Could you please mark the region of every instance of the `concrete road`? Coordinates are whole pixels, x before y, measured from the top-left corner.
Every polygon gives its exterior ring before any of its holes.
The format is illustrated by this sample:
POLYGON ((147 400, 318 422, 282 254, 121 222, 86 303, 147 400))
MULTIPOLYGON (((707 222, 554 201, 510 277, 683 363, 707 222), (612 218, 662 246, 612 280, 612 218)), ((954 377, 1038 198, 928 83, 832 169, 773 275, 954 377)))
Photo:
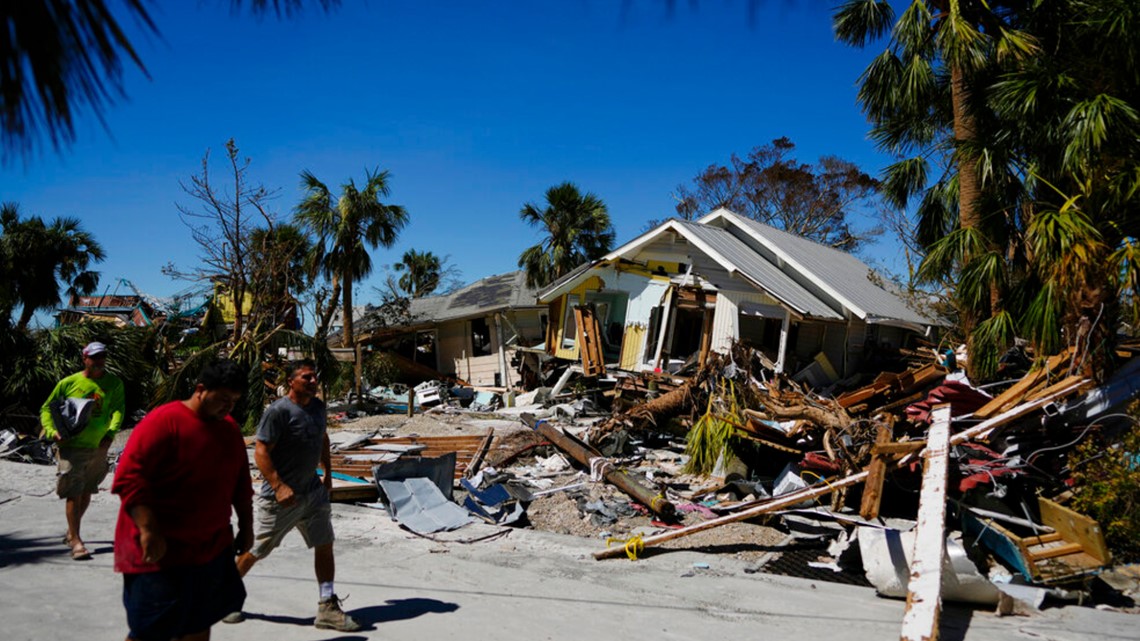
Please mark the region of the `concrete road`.
MULTIPOLYGON (((744 564, 729 557, 686 552, 657 553, 641 560, 596 561, 589 555, 602 544, 596 541, 515 529, 498 539, 463 543, 499 531, 481 524, 444 535, 446 543, 425 540, 400 530, 383 512, 360 507, 336 505, 333 520, 337 531, 337 590, 350 613, 369 627, 350 636, 311 627, 318 597, 311 556, 296 533, 289 535, 284 546, 256 566, 248 578, 247 622, 235 625, 217 624, 212 631, 215 640, 420 639, 520 640, 639 639, 669 640, 769 638, 869 640, 898 639, 904 603, 877 597, 871 589, 744 572, 744 564)), ((121 602, 121 577, 113 572, 111 540, 119 499, 105 492, 96 496, 84 525, 85 538, 95 555, 93 561, 73 562, 60 540, 65 530, 62 503, 53 496, 54 469, 0 461, 0 637, 8 641, 81 638, 92 641, 124 639, 127 628, 121 602)), ((987 611, 947 607, 940 635, 943 640, 1017 640, 1140 639, 1137 616, 1077 607, 1054 608, 1031 616, 998 617, 987 611)))

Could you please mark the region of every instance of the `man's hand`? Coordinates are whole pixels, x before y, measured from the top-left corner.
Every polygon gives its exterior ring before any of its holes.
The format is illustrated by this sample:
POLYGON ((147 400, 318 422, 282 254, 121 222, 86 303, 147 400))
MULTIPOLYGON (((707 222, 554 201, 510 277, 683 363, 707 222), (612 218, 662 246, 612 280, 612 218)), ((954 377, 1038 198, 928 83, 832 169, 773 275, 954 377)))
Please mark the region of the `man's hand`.
POLYGON ((275 496, 278 504, 284 507, 289 507, 297 501, 293 490, 288 484, 281 482, 275 488, 275 496))
POLYGON ((145 529, 140 529, 140 543, 143 555, 143 561, 147 563, 158 563, 165 555, 167 547, 164 536, 156 531, 147 528, 145 529))
POLYGON ((250 527, 245 527, 239 529, 235 539, 236 554, 243 554, 251 550, 253 545, 254 539, 253 529, 250 527))
POLYGON ((331 471, 326 470, 322 476, 322 481, 325 488, 327 492, 331 493, 333 477, 331 471))

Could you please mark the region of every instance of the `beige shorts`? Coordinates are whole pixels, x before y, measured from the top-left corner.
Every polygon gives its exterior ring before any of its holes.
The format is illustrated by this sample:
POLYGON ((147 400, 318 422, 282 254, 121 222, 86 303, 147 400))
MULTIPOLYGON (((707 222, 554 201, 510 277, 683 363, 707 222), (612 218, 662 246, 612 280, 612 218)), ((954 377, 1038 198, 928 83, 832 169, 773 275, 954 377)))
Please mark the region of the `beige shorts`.
POLYGON ((301 534, 308 548, 312 548, 333 543, 334 535, 331 523, 331 506, 327 490, 322 485, 319 489, 297 496, 297 501, 289 507, 283 507, 273 498, 266 498, 259 495, 255 496, 256 515, 255 541, 251 553, 259 559, 265 557, 280 544, 287 533, 295 527, 301 534))
POLYGON ((56 492, 60 498, 69 499, 78 498, 83 495, 96 493, 99 486, 108 474, 109 466, 105 450, 98 448, 77 448, 57 447, 58 470, 56 492))

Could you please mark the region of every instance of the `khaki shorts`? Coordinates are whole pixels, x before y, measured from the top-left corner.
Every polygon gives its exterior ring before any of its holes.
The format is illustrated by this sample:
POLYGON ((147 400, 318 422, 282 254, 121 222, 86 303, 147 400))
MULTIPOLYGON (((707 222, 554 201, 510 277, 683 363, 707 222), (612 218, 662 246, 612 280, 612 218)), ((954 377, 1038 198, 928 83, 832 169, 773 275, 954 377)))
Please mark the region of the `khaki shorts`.
POLYGON ((56 492, 60 498, 69 499, 78 498, 83 495, 96 493, 98 488, 109 472, 106 451, 101 448, 77 448, 57 447, 58 468, 56 492))
POLYGON ((251 553, 259 559, 267 556, 280 544, 287 533, 296 526, 309 549, 334 543, 334 535, 331 523, 331 505, 327 491, 322 484, 319 489, 303 494, 296 495, 297 501, 289 507, 283 507, 273 498, 266 498, 259 495, 255 496, 256 512, 255 540, 251 553))

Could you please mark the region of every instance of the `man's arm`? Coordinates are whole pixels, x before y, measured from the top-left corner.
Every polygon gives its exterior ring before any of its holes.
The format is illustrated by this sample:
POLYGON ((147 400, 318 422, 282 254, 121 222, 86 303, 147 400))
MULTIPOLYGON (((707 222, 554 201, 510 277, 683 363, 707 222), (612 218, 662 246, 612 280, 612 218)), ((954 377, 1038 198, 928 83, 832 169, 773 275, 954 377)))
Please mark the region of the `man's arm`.
POLYGON ((326 431, 323 438, 323 443, 321 457, 321 466, 323 470, 322 480, 326 489, 331 492, 332 486, 333 473, 331 461, 331 446, 329 437, 326 431))
POLYGON ((121 380, 118 380, 116 385, 108 393, 108 402, 110 411, 109 415, 108 428, 105 439, 108 445, 119 430, 124 418, 125 410, 125 388, 121 380))
MULTIPOLYGON (((240 466, 235 485, 232 504, 237 516, 238 524, 238 531, 235 540, 235 546, 238 554, 249 551, 252 547, 254 539, 252 500, 252 483, 248 463, 240 466)), ((246 456, 243 442, 240 457, 244 460, 246 456)))
POLYGON ((49 439, 60 440, 60 436, 54 425, 50 408, 50 404, 63 395, 62 387, 64 382, 61 380, 55 387, 52 392, 42 406, 40 414, 40 420, 44 436, 49 439))
POLYGON ((284 506, 291 505, 295 500, 294 490, 282 480, 276 469, 271 457, 271 453, 276 443, 267 443, 258 439, 255 446, 254 456, 256 464, 264 479, 274 491, 278 503, 284 506))
POLYGON ((129 509, 128 513, 139 529, 140 541, 144 563, 157 563, 165 554, 167 549, 165 539, 159 528, 153 510, 147 505, 135 505, 129 509))

